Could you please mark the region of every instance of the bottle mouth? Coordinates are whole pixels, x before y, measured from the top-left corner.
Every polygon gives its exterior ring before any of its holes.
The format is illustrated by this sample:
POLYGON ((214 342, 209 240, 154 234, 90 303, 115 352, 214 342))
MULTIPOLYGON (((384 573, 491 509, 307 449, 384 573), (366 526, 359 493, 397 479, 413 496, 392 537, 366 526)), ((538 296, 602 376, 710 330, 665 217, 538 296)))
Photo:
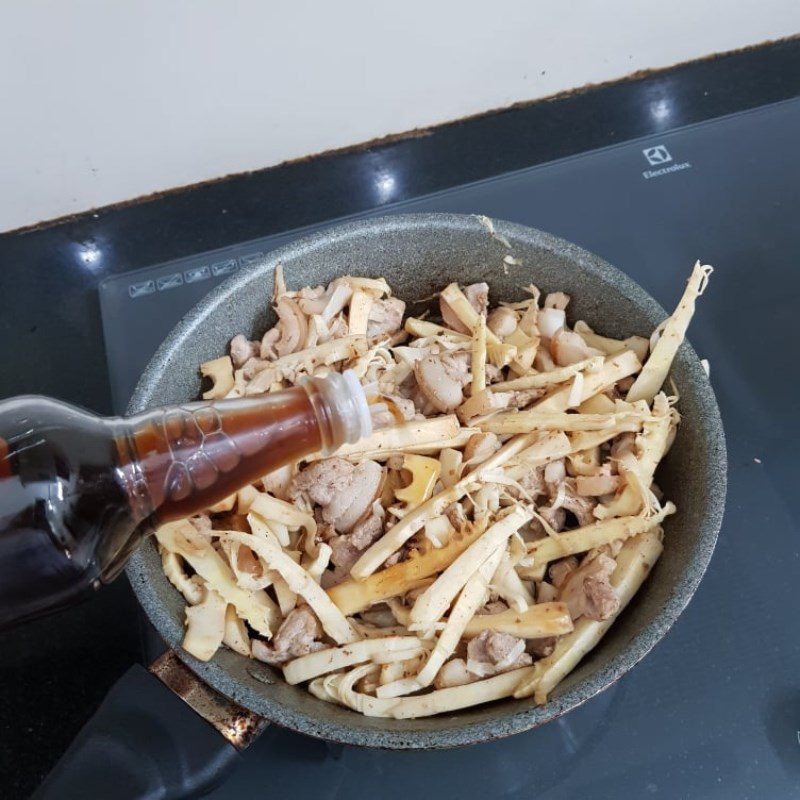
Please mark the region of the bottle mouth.
POLYGON ((344 444, 353 444, 372 434, 372 419, 365 391, 354 372, 346 369, 343 373, 331 372, 323 378, 316 377, 303 379, 302 384, 308 389, 308 384, 315 386, 327 408, 327 415, 330 421, 330 440, 324 442, 323 452, 327 456, 344 444))
POLYGON ((349 369, 341 373, 349 396, 352 400, 354 411, 352 418, 355 422, 353 440, 347 439, 348 443, 354 443, 363 438, 370 436, 372 432, 372 417, 364 388, 360 383, 353 370, 349 369))

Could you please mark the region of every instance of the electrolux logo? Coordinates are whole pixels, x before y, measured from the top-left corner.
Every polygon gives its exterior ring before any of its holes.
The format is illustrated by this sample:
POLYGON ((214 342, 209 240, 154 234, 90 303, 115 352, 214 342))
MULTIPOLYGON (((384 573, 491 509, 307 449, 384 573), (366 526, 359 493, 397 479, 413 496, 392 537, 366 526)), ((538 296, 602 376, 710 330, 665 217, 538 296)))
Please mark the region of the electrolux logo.
POLYGON ((663 164, 672 161, 672 157, 666 147, 662 145, 661 145, 643 149, 643 153, 649 164, 652 166, 663 164))
POLYGON ((692 166, 690 162, 674 162, 671 154, 664 144, 643 148, 642 153, 648 164, 653 167, 659 167, 656 169, 643 170, 642 174, 645 179, 651 179, 675 172, 690 168, 692 166))

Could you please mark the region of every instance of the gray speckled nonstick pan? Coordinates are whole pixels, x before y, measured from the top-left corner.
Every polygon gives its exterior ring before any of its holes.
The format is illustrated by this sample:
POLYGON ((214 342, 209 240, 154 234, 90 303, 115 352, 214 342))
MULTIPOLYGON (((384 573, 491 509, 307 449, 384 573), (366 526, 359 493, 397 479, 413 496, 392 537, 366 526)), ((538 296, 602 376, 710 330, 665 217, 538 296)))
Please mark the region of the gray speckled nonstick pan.
MULTIPOLYGON (((665 521, 666 548, 652 575, 597 648, 565 679, 545 706, 536 706, 532 699, 500 702, 441 717, 399 721, 367 717, 316 699, 304 689, 287 685, 272 668, 223 649, 208 663, 200 663, 181 650, 185 602, 164 577, 154 542, 147 542, 129 563, 128 575, 141 604, 167 643, 203 682, 256 714, 302 733, 346 743, 391 748, 434 748, 471 744, 528 730, 563 714, 603 690, 634 666, 665 634, 692 597, 712 555, 723 514, 726 483, 726 451, 720 415, 710 383, 693 349, 686 343, 680 349, 671 374, 680 393, 682 421, 675 444, 656 478, 679 512, 665 521)), ((398 295, 409 302, 425 297, 453 280, 465 283, 487 280, 493 301, 523 299, 522 285, 533 282, 545 291, 564 290, 572 296, 569 319, 583 319, 608 336, 648 335, 667 313, 628 277, 599 258, 567 242, 534 229, 495 220, 496 237, 476 217, 432 214, 389 217, 345 224, 309 236, 276 251, 219 287, 181 321, 157 352, 138 384, 128 412, 197 398, 200 386, 198 364, 226 352, 227 343, 237 332, 258 338, 273 321, 269 304, 275 263, 282 263, 289 287, 323 284, 344 273, 385 277, 398 295), (503 257, 510 254, 520 263, 504 266, 503 257)))

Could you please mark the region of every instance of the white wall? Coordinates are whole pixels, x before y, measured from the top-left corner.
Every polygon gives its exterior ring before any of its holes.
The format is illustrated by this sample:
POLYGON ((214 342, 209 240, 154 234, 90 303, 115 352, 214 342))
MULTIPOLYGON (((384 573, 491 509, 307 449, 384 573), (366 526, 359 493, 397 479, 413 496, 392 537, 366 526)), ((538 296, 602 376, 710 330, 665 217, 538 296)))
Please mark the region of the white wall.
POLYGON ((5 0, 0 6, 0 231, 231 173, 265 167, 289 159, 435 123, 580 86, 792 34, 800 27, 798 0, 536 0, 513 2, 410 0, 361 2, 214 0, 5 0))

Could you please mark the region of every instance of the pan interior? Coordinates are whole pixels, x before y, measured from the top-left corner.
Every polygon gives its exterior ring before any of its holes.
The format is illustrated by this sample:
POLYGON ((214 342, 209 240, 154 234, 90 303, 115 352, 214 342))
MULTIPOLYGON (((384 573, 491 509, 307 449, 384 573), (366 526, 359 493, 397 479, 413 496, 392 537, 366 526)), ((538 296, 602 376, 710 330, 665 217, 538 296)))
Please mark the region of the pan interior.
MULTIPOLYGON (((665 522, 666 548, 652 575, 597 648, 561 683, 546 706, 536 707, 531 699, 496 703, 447 716, 416 720, 376 720, 316 699, 304 689, 288 686, 273 669, 222 648, 210 663, 199 663, 179 648, 183 633, 184 601, 164 577, 154 542, 147 542, 133 558, 127 572, 143 608, 166 641, 200 677, 228 697, 282 725, 315 736, 348 743, 397 748, 447 747, 472 743, 532 728, 574 707, 607 687, 635 664, 662 637, 691 598, 711 556, 721 521, 725 491, 725 445, 719 413, 711 387, 693 349, 684 343, 670 373, 680 393, 682 421, 676 442, 656 478, 679 512, 665 522)), ((214 291, 180 322, 158 351, 140 380, 128 412, 197 398, 200 387, 197 364, 225 353, 228 341, 239 332, 257 339, 274 320, 269 304, 275 264, 282 263, 288 287, 324 284, 343 274, 385 277, 398 296, 410 303, 420 302, 454 279, 462 284, 485 280, 490 284, 492 302, 523 299, 525 285, 533 283, 544 292, 560 290, 572 295, 567 318, 585 320, 600 333, 615 337, 650 334, 667 313, 634 282, 597 257, 565 241, 536 230, 494 220, 495 237, 478 218, 455 215, 409 215, 351 223, 324 231, 275 251, 214 291), (518 263, 503 262, 508 254, 518 263)))

